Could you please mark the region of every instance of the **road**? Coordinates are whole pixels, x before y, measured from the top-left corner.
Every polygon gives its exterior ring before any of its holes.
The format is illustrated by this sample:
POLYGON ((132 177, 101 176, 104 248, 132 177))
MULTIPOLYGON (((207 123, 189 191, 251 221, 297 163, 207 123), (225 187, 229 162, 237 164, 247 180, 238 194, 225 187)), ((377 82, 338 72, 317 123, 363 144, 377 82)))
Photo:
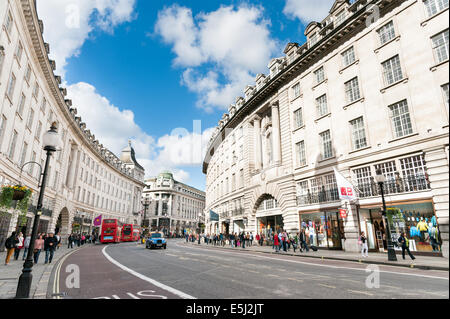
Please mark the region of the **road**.
POLYGON ((188 298, 211 299, 312 299, 330 298, 359 299, 387 299, 396 298, 405 299, 418 298, 422 299, 449 298, 449 272, 424 270, 390 266, 377 266, 350 262, 265 254, 256 252, 232 251, 187 244, 180 240, 170 240, 167 250, 149 250, 135 243, 123 243, 112 245, 98 245, 84 248, 69 255, 56 267, 50 289, 53 294, 61 294, 61 298, 148 299, 171 299, 188 298), (76 281, 78 270, 79 271, 79 287, 76 281))

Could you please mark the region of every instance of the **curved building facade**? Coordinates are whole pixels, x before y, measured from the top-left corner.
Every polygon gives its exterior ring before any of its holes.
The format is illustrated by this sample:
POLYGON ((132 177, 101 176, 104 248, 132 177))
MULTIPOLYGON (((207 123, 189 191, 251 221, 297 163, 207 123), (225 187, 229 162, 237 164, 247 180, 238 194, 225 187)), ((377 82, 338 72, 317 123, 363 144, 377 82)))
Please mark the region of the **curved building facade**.
MULTIPOLYGON (((116 218, 127 223, 140 223, 141 196, 144 185, 144 169, 136 161, 134 151, 130 144, 123 150, 120 158, 104 147, 81 119, 71 101, 65 98, 66 89, 61 86, 61 77, 54 75, 55 62, 49 59, 50 46, 43 40, 43 22, 38 19, 35 0, 9 0, 0 2, 0 183, 4 185, 20 183, 33 189, 33 198, 27 217, 27 226, 22 230, 30 231, 39 192, 40 170, 38 165, 32 164, 23 165, 28 162, 38 162, 43 168, 46 156, 42 144, 42 136, 50 127, 51 123, 56 122, 63 144, 62 148, 53 154, 50 162, 39 232, 60 231, 63 237, 73 231, 89 233, 93 228, 93 219, 101 215, 105 218, 116 218)), ((18 213, 13 207, 0 214, 0 249, 3 245, 6 234, 18 228, 18 213)))
POLYGON ((385 188, 387 206, 399 212, 399 221, 393 227, 393 241, 401 230, 408 232, 420 222, 426 222, 428 231, 411 237, 415 252, 448 256, 448 172, 449 79, 448 4, 431 0, 351 1, 337 0, 323 21, 310 23, 305 30, 306 44, 289 43, 284 50, 285 56, 269 61, 269 75, 258 74, 253 85, 247 86, 244 92, 221 118, 209 144, 203 167, 206 178, 206 226, 208 231, 228 233, 242 231, 267 234, 283 228, 292 233, 307 227, 311 230, 311 244, 328 249, 358 250, 357 238, 362 230, 369 236, 369 248, 374 251, 386 251, 385 227, 381 213, 381 196, 374 178, 379 168, 386 178, 385 188), (349 204, 339 199, 334 167, 358 189, 358 200, 349 204), (339 209, 347 209, 347 217, 340 215, 339 209))

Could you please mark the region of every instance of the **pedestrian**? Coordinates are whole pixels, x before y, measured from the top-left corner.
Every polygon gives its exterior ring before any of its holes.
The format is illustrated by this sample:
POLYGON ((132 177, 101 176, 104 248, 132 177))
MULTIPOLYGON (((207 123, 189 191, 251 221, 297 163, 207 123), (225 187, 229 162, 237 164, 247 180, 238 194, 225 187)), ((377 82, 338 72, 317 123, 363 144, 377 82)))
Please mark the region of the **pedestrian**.
POLYGON ((39 257, 41 252, 44 247, 44 240, 42 235, 39 235, 35 242, 33 254, 34 262, 36 264, 38 263, 39 257))
POLYGON ((361 232, 361 236, 360 236, 359 240, 361 247, 361 251, 362 257, 368 257, 368 250, 367 239, 365 235, 365 231, 361 232))
POLYGON ((17 238, 18 239, 18 243, 16 245, 14 253, 14 260, 18 260, 19 255, 21 250, 23 249, 24 245, 24 238, 22 232, 19 232, 19 234, 17 238))
POLYGON ((405 232, 402 232, 400 238, 399 236, 398 241, 401 246, 402 250, 402 256, 404 261, 405 259, 405 251, 407 251, 411 259, 414 260, 415 258, 410 251, 409 246, 409 239, 406 237, 405 232))
POLYGON ((241 238, 242 248, 245 249, 246 237, 246 236, 245 232, 242 232, 241 235, 240 240, 241 238))
POLYGON ((22 258, 23 256, 22 260, 25 260, 26 256, 28 252, 29 247, 31 240, 31 234, 28 234, 25 239, 24 244, 24 252, 22 258))
POLYGON ((309 250, 308 246, 306 242, 306 237, 305 230, 306 229, 302 228, 299 236, 300 246, 300 250, 302 253, 305 248, 306 252, 309 252, 309 250))
POLYGON ((5 246, 7 250, 7 252, 5 260, 5 265, 8 265, 11 258, 11 257, 15 251, 15 248, 18 243, 18 241, 15 230, 13 231, 10 237, 8 237, 5 243, 5 246))
POLYGON ((61 244, 61 236, 59 234, 59 233, 55 235, 55 237, 57 240, 57 245, 56 249, 60 249, 59 248, 61 244))
POLYGON ((250 234, 250 246, 254 245, 253 244, 254 237, 253 236, 252 231, 250 234))
POLYGON ((54 252, 56 248, 57 244, 57 239, 55 238, 53 233, 49 233, 49 236, 45 239, 44 243, 45 257, 45 264, 50 263, 51 263, 53 258, 54 252))
POLYGON ((73 243, 74 239, 73 234, 70 234, 68 238, 68 247, 66 248, 70 248, 73 249, 73 243))
POLYGON ((279 244, 280 244, 279 242, 279 238, 278 234, 275 233, 273 237, 273 247, 275 248, 275 252, 279 252, 280 247, 279 244))

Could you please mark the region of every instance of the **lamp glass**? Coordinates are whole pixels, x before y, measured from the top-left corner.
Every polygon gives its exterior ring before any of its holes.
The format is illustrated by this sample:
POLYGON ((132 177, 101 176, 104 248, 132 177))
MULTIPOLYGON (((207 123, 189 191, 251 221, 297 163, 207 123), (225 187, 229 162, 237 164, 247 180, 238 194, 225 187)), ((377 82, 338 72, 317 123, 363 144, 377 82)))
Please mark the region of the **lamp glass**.
POLYGON ((375 179, 377 182, 378 183, 384 183, 386 181, 386 177, 382 174, 381 170, 377 170, 375 177, 375 179))
POLYGON ((62 145, 61 140, 58 133, 57 132, 53 130, 50 130, 43 134, 43 145, 45 149, 47 147, 57 149, 62 145))

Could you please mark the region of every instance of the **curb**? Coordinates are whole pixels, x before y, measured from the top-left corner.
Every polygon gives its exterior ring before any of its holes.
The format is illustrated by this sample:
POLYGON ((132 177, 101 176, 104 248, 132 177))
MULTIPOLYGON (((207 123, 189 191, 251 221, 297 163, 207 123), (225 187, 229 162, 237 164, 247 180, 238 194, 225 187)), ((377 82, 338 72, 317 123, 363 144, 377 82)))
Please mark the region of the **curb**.
MULTIPOLYGON (((433 266, 422 265, 406 264, 397 264, 392 262, 372 261, 356 259, 346 258, 329 257, 323 256, 309 256, 301 255, 290 253, 284 253, 280 254, 272 252, 252 250, 236 250, 232 248, 224 247, 217 247, 211 246, 210 250, 211 249, 218 249, 235 251, 240 252, 254 252, 268 254, 272 255, 291 256, 303 258, 309 258, 324 259, 342 261, 346 261, 358 263, 373 264, 401 267, 408 268, 413 268, 425 270, 432 270, 449 271, 449 267, 433 266)), ((189 246, 189 244, 183 243, 181 244, 185 246, 189 246)))

